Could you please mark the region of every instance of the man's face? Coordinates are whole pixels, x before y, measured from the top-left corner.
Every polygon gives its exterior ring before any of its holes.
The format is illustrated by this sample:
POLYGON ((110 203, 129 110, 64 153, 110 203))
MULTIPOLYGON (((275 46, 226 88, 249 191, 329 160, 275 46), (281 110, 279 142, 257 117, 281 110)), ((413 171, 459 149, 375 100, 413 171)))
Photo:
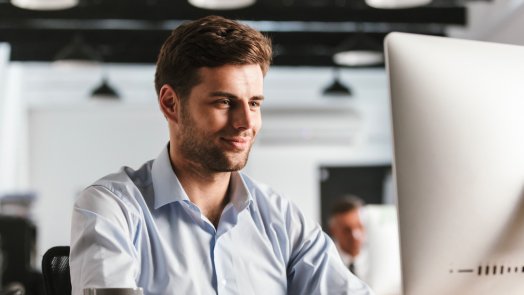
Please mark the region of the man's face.
POLYGON ((365 235, 365 230, 361 218, 360 209, 354 209, 347 212, 335 215, 330 224, 330 229, 332 237, 336 240, 343 251, 354 257, 358 256, 361 250, 365 235))
POLYGON ((199 69, 200 83, 193 88, 181 107, 181 114, 175 139, 182 157, 188 161, 195 163, 208 171, 217 172, 235 171, 243 168, 246 164, 250 150, 256 135, 261 126, 261 115, 260 108, 263 98, 263 75, 259 65, 226 65, 220 67, 199 69))

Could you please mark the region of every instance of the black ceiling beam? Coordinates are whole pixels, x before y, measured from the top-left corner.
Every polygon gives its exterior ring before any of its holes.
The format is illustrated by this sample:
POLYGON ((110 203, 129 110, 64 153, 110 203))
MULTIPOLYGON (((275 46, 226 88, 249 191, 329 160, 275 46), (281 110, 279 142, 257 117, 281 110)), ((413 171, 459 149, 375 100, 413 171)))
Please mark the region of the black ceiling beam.
POLYGON ((84 39, 101 53, 105 62, 126 63, 154 63, 161 45, 172 29, 185 20, 195 19, 212 14, 248 21, 254 21, 252 25, 271 36, 275 48, 274 65, 293 66, 333 66, 332 55, 340 43, 351 36, 356 31, 364 32, 381 45, 386 32, 393 31, 443 35, 446 25, 463 25, 467 23, 466 8, 455 0, 434 0, 430 6, 412 9, 384 10, 370 8, 364 5, 364 0, 297 0, 293 1, 273 0, 258 0, 256 4, 245 9, 226 11, 215 11, 199 9, 188 4, 186 0, 81 0, 81 5, 75 8, 59 11, 34 11, 17 8, 6 2, 0 3, 0 42, 9 42, 11 46, 11 59, 15 61, 52 61, 57 52, 69 43, 76 34, 81 34, 84 39))
POLYGON ((130 3, 126 5, 109 2, 109 4, 80 7, 61 11, 33 11, 21 9, 6 4, 0 5, 0 21, 7 22, 18 20, 45 19, 75 19, 79 20, 114 19, 126 19, 151 21, 184 20, 196 19, 211 14, 215 14, 235 19, 259 21, 300 21, 309 22, 313 21, 324 22, 377 22, 400 23, 425 23, 444 24, 465 25, 467 20, 465 7, 427 7, 389 10, 383 9, 334 7, 310 7, 278 8, 261 5, 239 10, 221 11, 204 10, 191 7, 178 7, 174 5, 154 6, 134 5, 130 3))

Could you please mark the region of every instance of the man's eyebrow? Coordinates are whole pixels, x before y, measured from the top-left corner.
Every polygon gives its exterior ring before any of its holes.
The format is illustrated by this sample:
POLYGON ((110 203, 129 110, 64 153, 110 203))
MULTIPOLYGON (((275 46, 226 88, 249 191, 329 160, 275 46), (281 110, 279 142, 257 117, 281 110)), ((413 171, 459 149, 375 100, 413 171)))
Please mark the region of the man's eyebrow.
MULTIPOLYGON (((210 95, 212 97, 226 97, 234 99, 239 99, 239 97, 231 93, 222 91, 213 91, 215 92, 211 92, 210 95)), ((251 96, 250 100, 260 100, 258 101, 264 100, 264 96, 262 95, 256 95, 252 97, 251 96)))
POLYGON ((232 98, 238 98, 237 96, 231 93, 226 92, 222 91, 213 91, 215 92, 211 92, 210 95, 212 97, 218 96, 232 98))
POLYGON ((264 96, 262 95, 256 95, 258 96, 254 96, 250 99, 253 100, 257 100, 261 101, 264 100, 264 96))

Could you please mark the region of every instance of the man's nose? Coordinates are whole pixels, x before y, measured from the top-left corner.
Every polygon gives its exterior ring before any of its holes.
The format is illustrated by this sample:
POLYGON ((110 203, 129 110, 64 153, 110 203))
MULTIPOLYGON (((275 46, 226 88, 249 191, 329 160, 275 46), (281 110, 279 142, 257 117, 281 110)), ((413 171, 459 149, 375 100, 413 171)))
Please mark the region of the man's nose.
POLYGON ((256 111, 251 110, 248 103, 242 103, 237 106, 232 115, 233 115, 232 122, 233 120, 233 127, 236 129, 241 130, 245 130, 253 128, 255 123, 256 117, 256 111))
POLYGON ((354 230, 353 229, 352 234, 353 239, 358 240, 362 240, 363 238, 363 231, 361 230, 354 230))

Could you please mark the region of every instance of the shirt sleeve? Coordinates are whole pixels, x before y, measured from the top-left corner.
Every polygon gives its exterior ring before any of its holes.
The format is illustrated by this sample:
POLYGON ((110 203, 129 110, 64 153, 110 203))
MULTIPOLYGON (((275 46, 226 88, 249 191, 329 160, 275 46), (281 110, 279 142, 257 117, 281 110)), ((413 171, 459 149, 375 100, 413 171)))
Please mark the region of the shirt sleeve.
POLYGON ((291 246, 291 254, 287 269, 288 277, 288 294, 331 294, 366 295, 374 295, 373 291, 364 283, 351 273, 343 263, 332 240, 323 232, 318 223, 306 219, 297 207, 291 204, 286 213, 289 242, 291 246))
POLYGON ((71 234, 70 267, 71 271, 72 295, 81 295, 84 288, 93 287, 136 287, 136 279, 139 273, 139 265, 137 252, 133 244, 133 213, 128 208, 124 201, 106 188, 101 186, 91 186, 81 193, 73 208, 71 234))

